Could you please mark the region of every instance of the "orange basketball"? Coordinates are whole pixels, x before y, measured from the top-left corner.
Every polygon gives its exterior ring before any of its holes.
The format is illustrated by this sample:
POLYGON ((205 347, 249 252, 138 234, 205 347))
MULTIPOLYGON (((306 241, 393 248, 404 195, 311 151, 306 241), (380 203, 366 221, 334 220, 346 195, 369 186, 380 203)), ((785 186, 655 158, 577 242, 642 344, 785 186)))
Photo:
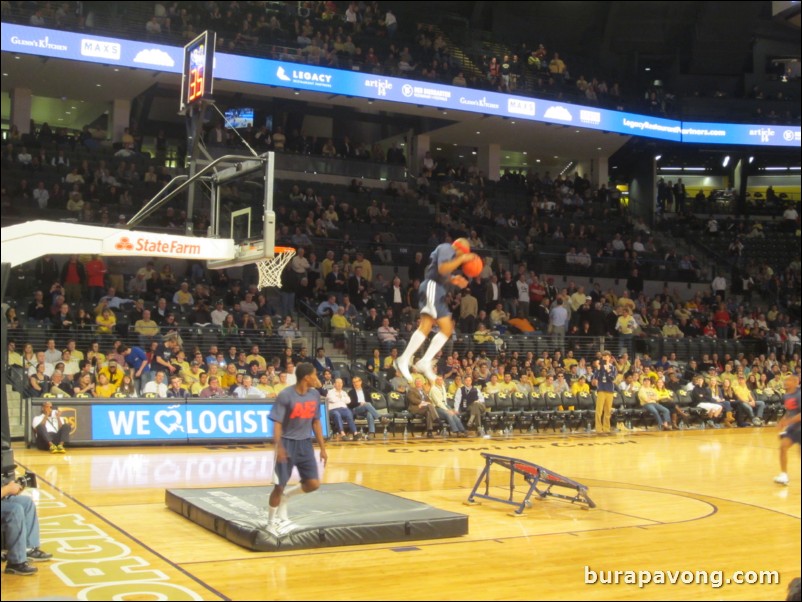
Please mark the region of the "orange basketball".
POLYGON ((472 278, 479 276, 483 268, 483 262, 480 256, 476 255, 475 254, 474 258, 462 264, 462 271, 467 277, 472 278))

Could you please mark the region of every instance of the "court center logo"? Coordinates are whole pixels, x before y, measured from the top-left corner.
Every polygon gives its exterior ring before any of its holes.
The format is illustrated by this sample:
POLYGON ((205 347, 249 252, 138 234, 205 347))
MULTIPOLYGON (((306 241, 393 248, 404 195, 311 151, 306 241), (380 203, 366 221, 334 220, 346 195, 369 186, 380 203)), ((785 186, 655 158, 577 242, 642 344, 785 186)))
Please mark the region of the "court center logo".
POLYGON ((131 251, 135 248, 128 237, 121 237, 119 241, 114 245, 116 250, 123 251, 131 251))

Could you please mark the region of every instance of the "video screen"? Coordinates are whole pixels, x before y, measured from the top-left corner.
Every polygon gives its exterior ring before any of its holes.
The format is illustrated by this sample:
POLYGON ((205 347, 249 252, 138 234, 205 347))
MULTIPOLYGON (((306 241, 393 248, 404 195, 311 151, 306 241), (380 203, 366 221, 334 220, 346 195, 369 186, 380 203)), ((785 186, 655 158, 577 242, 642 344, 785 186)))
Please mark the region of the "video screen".
POLYGON ((254 108, 233 108, 225 111, 226 127, 236 129, 245 128, 253 126, 254 120, 254 108))

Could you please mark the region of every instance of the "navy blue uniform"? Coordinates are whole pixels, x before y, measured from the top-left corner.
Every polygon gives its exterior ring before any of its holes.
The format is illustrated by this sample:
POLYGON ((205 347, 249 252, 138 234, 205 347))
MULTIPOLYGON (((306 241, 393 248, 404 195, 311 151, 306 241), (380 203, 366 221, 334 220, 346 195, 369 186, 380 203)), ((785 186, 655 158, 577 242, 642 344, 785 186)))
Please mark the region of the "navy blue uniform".
MULTIPOLYGON (((800 414, 800 389, 798 388, 792 393, 786 393, 783 400, 785 409, 785 417, 792 418, 800 414)), ((800 444, 801 440, 802 427, 802 423, 796 423, 786 428, 780 436, 785 438, 789 438, 794 444, 800 444)))
POLYGON ((320 407, 320 393, 312 387, 303 396, 297 392, 294 386, 286 388, 279 393, 271 411, 270 419, 282 425, 282 443, 287 455, 287 461, 282 463, 276 462, 274 473, 274 483, 282 487, 289 481, 293 468, 297 467, 302 481, 319 479, 318 467, 312 442, 313 431, 312 427, 314 420, 319 417, 320 407))
POLYGON ((436 320, 451 315, 446 300, 446 285, 450 282, 451 274, 441 274, 439 270, 440 265, 456 258, 456 252, 450 243, 443 243, 435 248, 430 256, 430 262, 425 269, 425 279, 421 284, 419 294, 419 306, 421 313, 431 316, 436 320))

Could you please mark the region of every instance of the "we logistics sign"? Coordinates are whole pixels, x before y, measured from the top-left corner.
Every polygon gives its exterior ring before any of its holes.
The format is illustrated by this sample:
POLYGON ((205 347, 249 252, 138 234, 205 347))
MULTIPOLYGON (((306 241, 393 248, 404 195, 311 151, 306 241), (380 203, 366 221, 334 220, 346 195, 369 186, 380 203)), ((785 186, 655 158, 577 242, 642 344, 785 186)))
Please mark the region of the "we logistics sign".
MULTIPOLYGON (((201 400, 109 399, 70 399, 31 399, 31 416, 40 413, 44 401, 53 401, 66 417, 71 426, 71 440, 74 444, 155 443, 159 442, 190 443, 197 441, 265 441, 274 437, 273 421, 269 418, 273 405, 273 401, 229 399, 201 400)), ((320 420, 324 437, 329 435, 328 420, 325 404, 320 404, 320 420)))
MULTIPOLYGON (((269 419, 273 403, 257 402, 195 403, 183 404, 140 404, 134 403, 92 406, 92 441, 167 441, 218 440, 264 440, 273 438, 273 421, 269 419)), ((321 406, 321 423, 326 434, 327 426, 325 406, 321 406)))

